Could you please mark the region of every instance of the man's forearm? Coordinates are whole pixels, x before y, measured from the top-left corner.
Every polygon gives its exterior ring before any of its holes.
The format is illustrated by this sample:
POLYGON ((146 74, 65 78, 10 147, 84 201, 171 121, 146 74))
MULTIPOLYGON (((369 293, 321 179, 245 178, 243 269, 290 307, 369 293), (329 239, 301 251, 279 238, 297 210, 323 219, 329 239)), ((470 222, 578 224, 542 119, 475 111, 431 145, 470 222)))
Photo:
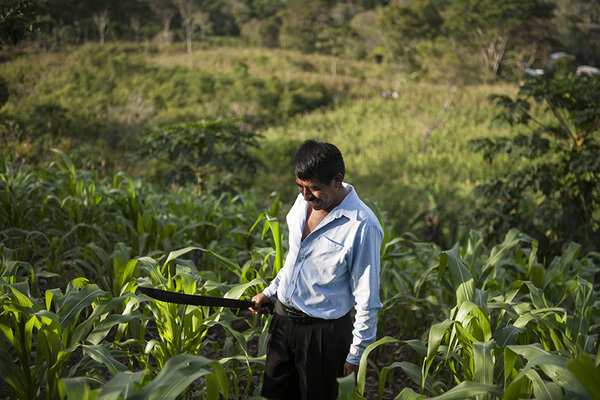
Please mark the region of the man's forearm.
POLYGON ((358 309, 356 310, 353 333, 353 340, 346 361, 355 365, 359 365, 363 353, 367 346, 375 342, 376 339, 377 315, 379 308, 373 308, 371 309, 364 310, 358 309))

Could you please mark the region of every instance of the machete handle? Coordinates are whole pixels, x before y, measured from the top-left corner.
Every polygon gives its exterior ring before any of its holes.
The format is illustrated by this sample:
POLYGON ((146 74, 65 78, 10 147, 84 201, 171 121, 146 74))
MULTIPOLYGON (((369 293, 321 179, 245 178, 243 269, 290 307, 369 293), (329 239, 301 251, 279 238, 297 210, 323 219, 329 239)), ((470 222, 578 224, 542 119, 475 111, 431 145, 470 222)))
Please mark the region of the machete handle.
MULTIPOLYGON (((275 307, 274 303, 270 302, 268 302, 264 304, 263 307, 267 307, 269 310, 269 314, 273 314, 274 312, 274 307, 275 307)), ((255 308, 256 304, 256 302, 253 302, 253 308, 255 308)))

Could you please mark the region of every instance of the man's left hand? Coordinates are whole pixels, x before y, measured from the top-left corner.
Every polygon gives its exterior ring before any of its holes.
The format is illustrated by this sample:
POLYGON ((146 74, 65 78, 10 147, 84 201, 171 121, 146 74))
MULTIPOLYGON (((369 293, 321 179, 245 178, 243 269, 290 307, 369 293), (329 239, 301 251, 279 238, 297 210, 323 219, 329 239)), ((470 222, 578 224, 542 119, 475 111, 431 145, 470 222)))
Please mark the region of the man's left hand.
POLYGON ((343 370, 344 376, 347 376, 353 373, 354 371, 355 375, 356 376, 357 376, 359 367, 360 366, 352 364, 346 361, 344 364, 344 372, 343 370))

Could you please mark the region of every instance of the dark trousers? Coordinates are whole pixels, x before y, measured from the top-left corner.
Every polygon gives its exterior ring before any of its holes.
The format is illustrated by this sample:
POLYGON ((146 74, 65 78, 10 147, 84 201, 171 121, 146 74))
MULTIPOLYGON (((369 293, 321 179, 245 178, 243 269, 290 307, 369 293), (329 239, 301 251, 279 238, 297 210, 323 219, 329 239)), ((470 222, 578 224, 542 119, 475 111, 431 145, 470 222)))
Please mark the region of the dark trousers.
POLYGON ((263 385, 261 395, 269 399, 291 400, 295 399, 308 400, 337 399, 338 393, 337 378, 343 376, 343 366, 352 341, 352 323, 350 313, 339 319, 307 324, 298 324, 290 321, 286 315, 282 315, 281 307, 276 307, 269 331, 268 344, 263 385))

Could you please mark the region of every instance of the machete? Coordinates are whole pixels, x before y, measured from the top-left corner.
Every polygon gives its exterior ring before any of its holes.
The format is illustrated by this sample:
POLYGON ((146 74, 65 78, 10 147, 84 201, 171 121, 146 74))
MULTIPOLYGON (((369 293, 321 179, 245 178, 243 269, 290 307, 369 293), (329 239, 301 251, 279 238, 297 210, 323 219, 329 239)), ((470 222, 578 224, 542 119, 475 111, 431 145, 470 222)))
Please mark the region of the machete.
MULTIPOLYGON (((171 303, 204 306, 223 307, 241 309, 254 308, 254 301, 205 296, 186 294, 140 286, 137 288, 144 294, 157 300, 171 303)), ((273 303, 269 303, 266 305, 272 314, 273 308, 273 303)))

